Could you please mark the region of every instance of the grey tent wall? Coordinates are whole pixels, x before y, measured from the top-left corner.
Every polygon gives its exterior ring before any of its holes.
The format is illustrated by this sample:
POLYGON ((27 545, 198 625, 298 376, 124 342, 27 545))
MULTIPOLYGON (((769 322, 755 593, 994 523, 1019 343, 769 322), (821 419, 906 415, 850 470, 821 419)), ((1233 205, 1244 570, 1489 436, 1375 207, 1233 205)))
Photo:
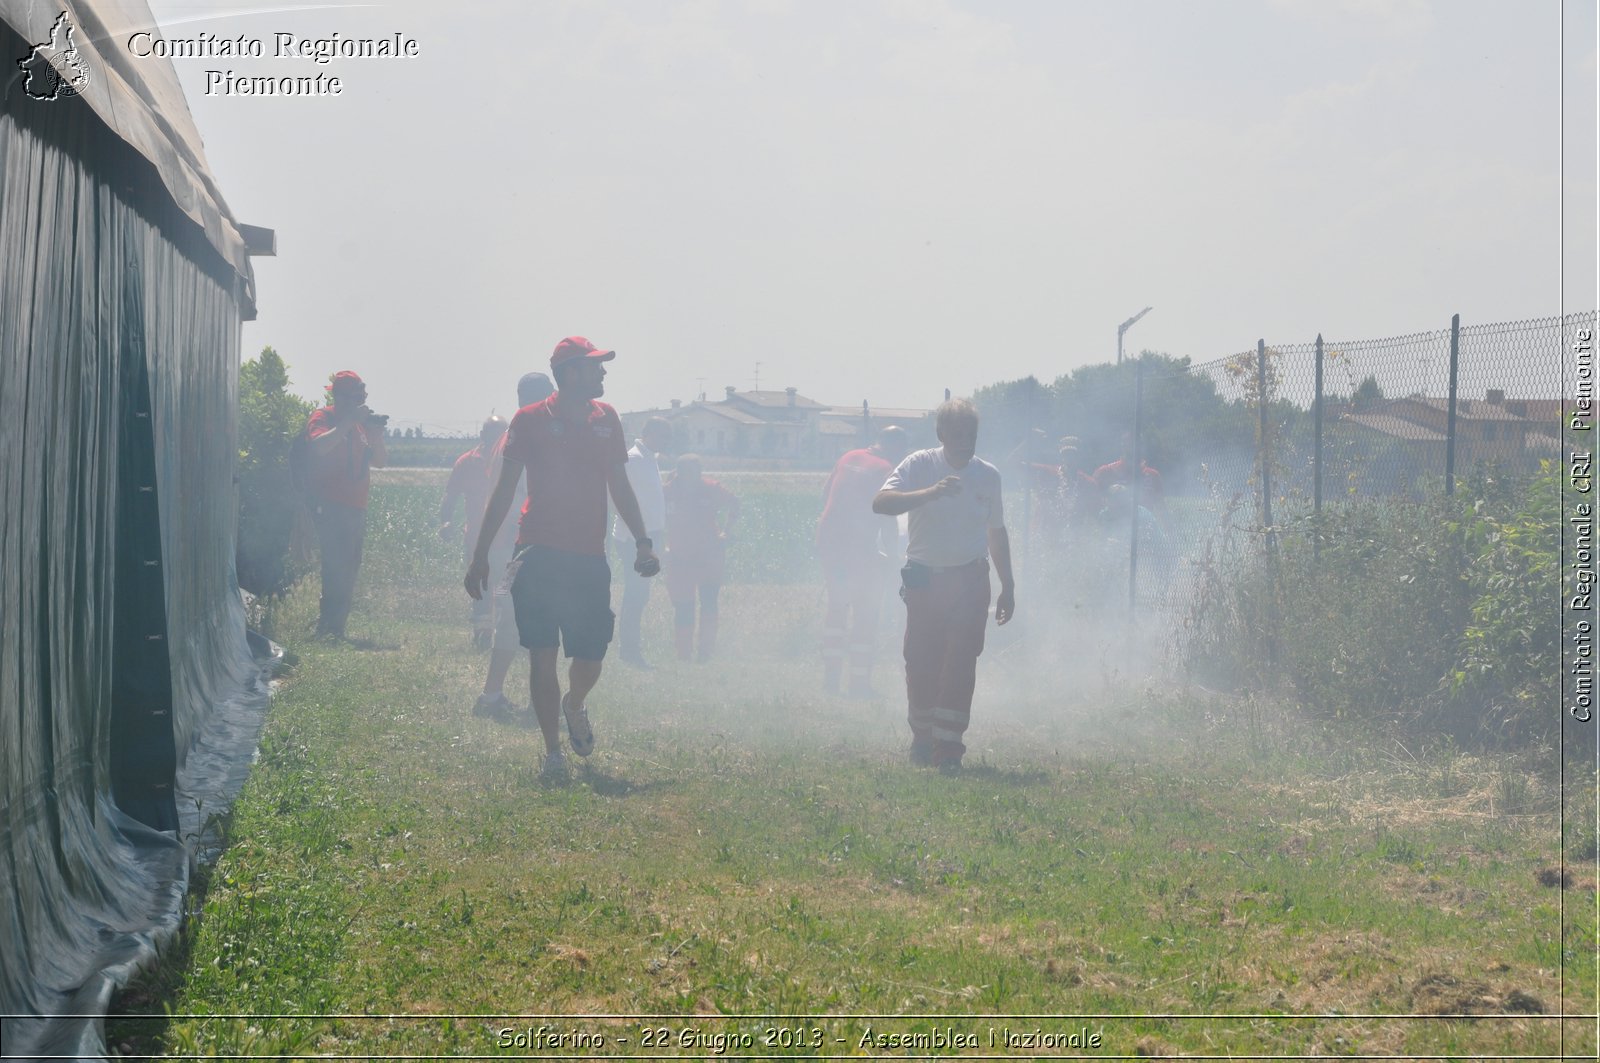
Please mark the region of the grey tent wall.
MULTIPOLYGON (((32 101, 13 84, 0 101, 0 453, 0 808, 0 1015, 102 1012, 113 988, 177 926, 188 861, 172 827, 173 777, 214 706, 254 678, 234 576, 235 419, 242 280, 173 204, 148 163, 114 136, 79 100, 32 101)), ((99 1022, 50 1023, 12 1017, 0 1029, 7 1054, 98 1054, 99 1022)), ((0 55, 24 55, 26 42, 0 24, 0 55)))

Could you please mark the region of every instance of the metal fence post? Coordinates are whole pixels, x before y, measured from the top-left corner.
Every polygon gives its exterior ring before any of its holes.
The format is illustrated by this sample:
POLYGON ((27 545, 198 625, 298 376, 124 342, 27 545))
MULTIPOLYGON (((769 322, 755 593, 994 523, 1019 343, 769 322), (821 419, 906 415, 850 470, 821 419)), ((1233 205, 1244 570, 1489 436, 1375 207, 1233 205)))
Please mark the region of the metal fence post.
POLYGON ((1319 559, 1320 549, 1322 499, 1323 455, 1324 371, 1324 342, 1320 332, 1315 339, 1315 393, 1313 406, 1314 414, 1313 490, 1314 496, 1313 551, 1314 561, 1319 559))
POLYGON ((1258 387, 1259 431, 1258 448, 1262 499, 1261 514, 1263 526, 1267 531, 1270 544, 1272 523, 1270 463, 1268 433, 1267 359, 1264 340, 1258 340, 1258 387))
POLYGON ((1025 396, 1024 461, 1022 485, 1024 489, 1023 502, 1023 540, 1021 553, 1025 572, 1031 558, 1032 501, 1034 472, 1034 460, 1032 436, 1033 430, 1033 397, 1031 391, 1025 396))
POLYGON ((1452 318, 1450 348, 1448 398, 1445 485, 1445 494, 1450 497, 1454 491, 1454 478, 1458 381, 1459 337, 1460 315, 1456 314, 1452 318))
POLYGON ((1136 598, 1140 497, 1143 488, 1142 465, 1142 390, 1145 362, 1141 355, 1136 365, 1136 384, 1134 414, 1131 477, 1128 489, 1131 496, 1132 508, 1129 560, 1129 615, 1131 620, 1136 613, 1136 598))

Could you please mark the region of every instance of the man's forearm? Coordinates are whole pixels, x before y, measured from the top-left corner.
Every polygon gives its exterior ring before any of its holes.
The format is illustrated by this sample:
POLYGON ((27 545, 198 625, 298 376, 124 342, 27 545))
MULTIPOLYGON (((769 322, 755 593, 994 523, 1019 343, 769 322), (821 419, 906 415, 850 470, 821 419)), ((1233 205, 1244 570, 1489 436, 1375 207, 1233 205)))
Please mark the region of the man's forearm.
POLYGON ((648 531, 644 526, 642 515, 636 496, 625 474, 614 473, 608 478, 612 500, 618 515, 636 540, 648 538, 648 531))
POLYGON ((901 515, 924 504, 932 498, 935 488, 931 487, 912 491, 881 490, 874 498, 872 508, 874 513, 892 517, 901 515))
POLYGON ((1011 589, 1014 585, 1008 534, 1005 527, 989 529, 988 536, 990 556, 1003 589, 1011 589))

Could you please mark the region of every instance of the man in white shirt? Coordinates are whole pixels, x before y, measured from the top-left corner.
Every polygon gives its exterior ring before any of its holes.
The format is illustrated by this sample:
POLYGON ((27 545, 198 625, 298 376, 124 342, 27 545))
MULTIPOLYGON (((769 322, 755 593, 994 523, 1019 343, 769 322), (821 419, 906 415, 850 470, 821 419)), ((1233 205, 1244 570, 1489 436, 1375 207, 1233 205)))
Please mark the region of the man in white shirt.
POLYGON ((974 405, 958 398, 942 404, 935 413, 936 435, 943 446, 910 454, 897 467, 873 500, 873 512, 891 516, 908 515, 909 538, 902 593, 907 609, 905 652, 912 763, 934 766, 947 773, 959 771, 965 750, 962 738, 969 724, 977 657, 982 653, 990 595, 989 567, 991 560, 1001 583, 994 614, 997 624, 1006 624, 1014 613, 1014 584, 1007 531, 1003 521, 1000 474, 993 464, 974 457, 980 417, 974 405))
MULTIPOLYGON (((642 426, 639 437, 629 450, 625 471, 639 504, 649 539, 662 543, 665 518, 663 486, 657 455, 671 447, 672 431, 670 422, 661 417, 651 417, 642 426)), ((650 594, 651 580, 638 575, 629 565, 623 565, 623 593, 620 610, 619 655, 624 662, 647 671, 651 666, 643 655, 642 619, 650 594)), ((633 549, 633 537, 619 517, 614 520, 613 537, 621 557, 628 557, 627 550, 633 549)))

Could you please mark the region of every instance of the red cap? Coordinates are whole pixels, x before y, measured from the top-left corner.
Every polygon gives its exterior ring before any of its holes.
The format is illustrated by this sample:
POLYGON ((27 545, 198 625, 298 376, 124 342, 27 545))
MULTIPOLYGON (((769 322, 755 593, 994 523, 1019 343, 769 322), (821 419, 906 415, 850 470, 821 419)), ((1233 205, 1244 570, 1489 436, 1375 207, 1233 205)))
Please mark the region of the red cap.
POLYGON ((345 388, 365 388, 364 381, 353 371, 346 370, 335 373, 330 379, 330 390, 345 388))
POLYGON ((556 347, 550 359, 552 370, 563 364, 578 358, 587 358, 607 361, 616 358, 616 351, 598 349, 585 338, 578 336, 569 336, 561 341, 556 347))

